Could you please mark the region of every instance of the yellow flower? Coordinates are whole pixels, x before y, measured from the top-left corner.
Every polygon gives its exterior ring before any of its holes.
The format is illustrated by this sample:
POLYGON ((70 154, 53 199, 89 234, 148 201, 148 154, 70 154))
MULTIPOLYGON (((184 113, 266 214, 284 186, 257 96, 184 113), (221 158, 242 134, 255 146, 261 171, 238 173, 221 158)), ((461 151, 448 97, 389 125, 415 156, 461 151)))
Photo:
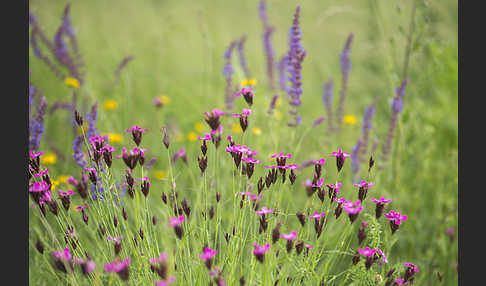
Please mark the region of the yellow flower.
POLYGON ((78 88, 80 85, 79 81, 76 79, 71 77, 67 77, 66 79, 65 77, 64 83, 69 86, 76 88, 78 88))
POLYGON ((343 121, 344 123, 354 125, 352 124, 356 124, 357 120, 355 116, 351 115, 346 115, 345 117, 344 115, 343 121))
POLYGON ((165 105, 170 103, 171 100, 169 96, 165 95, 160 95, 159 98, 161 102, 161 103, 165 105))
POLYGON ((115 133, 108 133, 107 136, 108 134, 108 139, 109 143, 122 143, 123 141, 123 136, 121 134, 115 133))
POLYGON ((69 177, 69 176, 64 175, 60 175, 58 178, 59 182, 62 183, 67 183, 67 181, 69 177))
POLYGON ((184 134, 183 133, 179 133, 175 135, 174 138, 175 142, 183 142, 185 138, 184 134))
POLYGON ((257 127, 252 129, 252 133, 256 135, 260 135, 262 131, 261 130, 261 129, 257 127))
POLYGON ((118 105, 118 103, 114 100, 108 100, 104 102, 104 106, 103 104, 105 110, 113 110, 117 109, 118 105))
POLYGON ((253 78, 254 79, 243 80, 239 83, 241 83, 241 85, 245 86, 252 85, 250 86, 256 85, 257 81, 257 80, 253 78))
POLYGON ((197 134, 193 132, 190 132, 187 136, 188 140, 191 141, 195 141, 197 138, 197 134))
POLYGON ((51 188, 52 190, 56 190, 56 188, 60 183, 60 181, 58 180, 51 180, 52 185, 51 188))
POLYGON ((199 132, 203 132, 204 130, 204 124, 201 122, 199 122, 195 124, 195 130, 199 132))
POLYGON ((56 163, 57 159, 57 158, 56 154, 52 153, 47 153, 42 156, 41 157, 41 164, 45 164, 48 165, 56 163))
POLYGON ((237 124, 233 124, 232 127, 232 131, 235 133, 241 133, 242 131, 242 130, 241 126, 237 124))
POLYGON ((281 105, 281 99, 279 98, 278 97, 275 103, 276 108, 277 107, 281 105))
POLYGON ((161 170, 158 170, 154 171, 154 177, 159 180, 163 180, 163 179, 167 178, 167 175, 165 171, 161 170))
POLYGON ((282 113, 280 111, 276 110, 274 112, 274 116, 277 120, 281 120, 282 118, 282 113))

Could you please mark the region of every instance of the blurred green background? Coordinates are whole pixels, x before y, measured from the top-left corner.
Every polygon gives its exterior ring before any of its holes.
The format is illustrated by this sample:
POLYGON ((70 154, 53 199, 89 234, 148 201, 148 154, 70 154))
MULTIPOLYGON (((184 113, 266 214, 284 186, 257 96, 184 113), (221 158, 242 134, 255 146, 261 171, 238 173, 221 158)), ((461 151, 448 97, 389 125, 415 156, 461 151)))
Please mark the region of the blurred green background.
MULTIPOLYGON (((412 262, 419 266, 418 285, 437 285, 437 270, 444 276, 445 285, 457 284, 457 239, 451 245, 444 231, 451 227, 457 229, 457 170, 458 96, 457 1, 385 1, 381 0, 345 1, 270 1, 267 10, 269 21, 276 29, 271 39, 277 61, 288 49, 288 31, 297 5, 301 5, 302 44, 307 52, 303 65, 303 103, 299 110, 303 117, 302 129, 307 128, 318 116, 327 116, 322 101, 322 85, 330 78, 334 79, 334 105, 337 101, 341 77, 339 55, 348 34, 353 31, 354 35, 350 56, 352 63, 345 114, 355 116, 358 122, 346 126, 346 130, 337 143, 349 152, 359 136, 365 107, 378 97, 370 142, 379 141, 378 154, 388 129, 391 102, 395 89, 401 81, 413 4, 417 7, 415 16, 408 75, 409 83, 405 91, 404 106, 392 151, 392 156, 387 168, 376 177, 377 187, 394 198, 393 206, 410 217, 402 226, 399 241, 394 245, 392 261, 397 262, 412 262)), ((263 134, 253 133, 252 145, 271 151, 282 152, 266 136, 267 132, 286 132, 285 94, 278 89, 274 92, 268 91, 262 37, 263 27, 258 15, 258 1, 154 1, 141 0, 93 1, 72 1, 71 17, 85 65, 85 83, 79 90, 81 111, 87 112, 95 100, 99 102, 97 127, 101 133, 116 133, 123 136, 123 143, 113 143, 118 148, 131 142, 130 136, 124 130, 135 124, 149 129, 150 133, 144 139, 144 146, 154 150, 148 157, 159 158, 152 170, 166 171, 167 165, 161 145, 161 126, 172 122, 176 127, 171 129, 174 149, 185 147, 195 173, 199 172, 194 162, 199 151, 194 136, 208 131, 201 114, 214 108, 224 109, 223 54, 231 41, 246 35, 245 53, 249 69, 258 82, 255 88, 257 105, 265 112, 274 93, 281 95, 280 129, 270 130, 263 116, 251 118, 250 128, 259 127, 263 134), (113 87, 114 71, 123 58, 134 54, 134 59, 122 70, 119 84, 113 87), (154 108, 152 99, 165 94, 169 101, 161 108, 154 108), (116 110, 104 110, 106 100, 114 100, 118 104, 116 110)), ((79 173, 79 169, 72 161, 72 139, 68 111, 58 110, 46 119, 46 129, 40 151, 58 153, 57 160, 51 167, 53 173, 59 176, 79 173)), ((55 77, 48 67, 35 57, 30 49, 29 68, 32 72, 30 79, 45 94, 50 106, 57 101, 71 101, 72 89, 55 77)), ((65 1, 30 0, 30 8, 48 36, 53 37, 60 24, 65 1)), ((320 144, 326 139, 325 123, 305 136, 305 151, 295 156, 301 161, 334 152, 320 144)), ((235 52, 233 59, 235 83, 245 79, 235 52)), ((38 275, 31 266, 31 275, 38 275)))

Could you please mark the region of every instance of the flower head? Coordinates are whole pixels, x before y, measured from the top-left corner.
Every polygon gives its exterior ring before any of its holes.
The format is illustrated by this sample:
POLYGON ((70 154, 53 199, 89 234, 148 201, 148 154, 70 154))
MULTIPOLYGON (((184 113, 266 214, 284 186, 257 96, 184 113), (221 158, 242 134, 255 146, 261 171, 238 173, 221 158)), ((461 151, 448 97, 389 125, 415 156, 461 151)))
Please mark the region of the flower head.
POLYGON ((260 215, 265 215, 273 212, 273 207, 272 209, 268 209, 265 207, 261 207, 263 208, 259 211, 256 211, 254 212, 260 215))
POLYGON ((204 253, 199 256, 201 258, 199 259, 205 260, 205 261, 210 259, 216 255, 217 253, 217 251, 210 248, 205 248, 203 252, 204 253))
POLYGON ((399 212, 390 211, 389 213, 384 213, 384 214, 387 218, 389 220, 393 222, 398 225, 399 225, 403 222, 401 221, 405 221, 409 218, 407 216, 399 214, 401 213, 399 212))
POLYGON ((371 201, 375 203, 380 204, 378 203, 384 204, 388 203, 392 201, 392 199, 386 200, 384 196, 381 196, 380 199, 372 198, 371 201))
POLYGON ((367 247, 363 249, 358 248, 358 250, 359 254, 367 257, 371 257, 375 254, 376 250, 375 249, 371 249, 368 247, 367 247))
POLYGON ((297 232, 295 231, 290 232, 292 233, 286 234, 281 234, 280 237, 286 240, 295 240, 297 237, 297 232))
POLYGON ((179 217, 173 217, 169 218, 170 221, 169 226, 176 227, 174 226, 178 226, 183 223, 185 219, 184 215, 180 215, 179 217))
POLYGON ((350 201, 344 204, 343 205, 343 209, 349 214, 357 214, 363 210, 360 199, 355 202, 352 202, 350 201))
POLYGON ((312 216, 306 218, 311 219, 320 219, 320 218, 325 216, 326 214, 325 212, 321 213, 317 212, 314 212, 312 216))
POLYGON ((270 248, 270 244, 268 243, 266 244, 261 246, 256 243, 254 243, 254 247, 253 254, 257 255, 258 254, 262 254, 266 253, 269 249, 270 248))

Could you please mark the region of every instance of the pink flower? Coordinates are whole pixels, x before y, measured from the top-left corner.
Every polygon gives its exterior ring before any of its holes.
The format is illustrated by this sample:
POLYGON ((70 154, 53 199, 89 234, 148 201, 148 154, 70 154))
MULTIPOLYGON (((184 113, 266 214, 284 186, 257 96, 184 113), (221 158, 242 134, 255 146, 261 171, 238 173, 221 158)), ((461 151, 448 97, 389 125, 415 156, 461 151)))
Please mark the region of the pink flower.
POLYGON ((353 186, 360 187, 360 188, 364 188, 368 189, 370 187, 374 185, 374 182, 371 182, 367 183, 367 182, 363 180, 363 181, 358 184, 353 184, 353 186))
POLYGON ((210 248, 205 248, 203 254, 199 255, 200 259, 205 260, 205 261, 212 258, 213 257, 217 254, 217 251, 210 248))
POLYGON ((296 164, 291 164, 289 165, 280 167, 283 169, 289 169, 294 170, 299 168, 300 167, 296 164))
POLYGON ((403 215, 403 216, 398 212, 391 211, 387 214, 388 213, 384 213, 388 220, 392 221, 397 225, 399 225, 403 222, 401 221, 405 221, 409 218, 407 216, 403 215))
POLYGON ((255 211, 255 213, 262 215, 268 214, 273 212, 273 208, 271 209, 267 209, 266 207, 262 207, 261 211, 255 211))
POLYGON ((66 192, 59 190, 58 191, 59 195, 62 196, 70 196, 76 194, 76 193, 71 190, 69 190, 66 192))
POLYGON ((170 222, 169 225, 170 226, 174 227, 179 225, 183 223, 185 219, 184 215, 180 215, 179 217, 173 217, 169 218, 170 222))
POLYGON ((119 242, 123 239, 123 236, 115 237, 113 237, 109 235, 107 235, 107 239, 112 241, 119 242))
POLYGON ((403 278, 399 279, 396 279, 395 282, 396 284, 401 285, 405 284, 405 282, 403 278))
POLYGON ((289 158, 289 160, 292 156, 292 154, 290 154, 290 153, 286 155, 282 152, 279 154, 274 154, 270 157, 273 158, 289 158))
POLYGON ((155 264, 164 262, 167 258, 167 254, 164 252, 162 252, 158 258, 150 258, 150 262, 151 264, 155 264))
POLYGON ((131 259, 130 258, 126 258, 126 259, 122 261, 116 260, 112 261, 111 263, 107 264, 104 266, 104 270, 107 272, 119 272, 127 268, 131 261, 131 259))
POLYGON ((331 156, 337 157, 341 157, 345 158, 342 160, 344 160, 348 157, 354 156, 351 154, 349 154, 341 151, 343 150, 339 149, 338 152, 332 152, 332 155, 331 156))
POLYGON ((71 260, 72 256, 69 250, 69 248, 65 248, 61 254, 59 251, 57 251, 53 252, 52 255, 57 258, 67 260, 71 260))
POLYGON ((45 175, 49 172, 49 168, 44 169, 46 170, 40 172, 36 174, 34 174, 34 177, 41 177, 45 175))
POLYGON ((376 251, 382 259, 382 263, 388 263, 388 261, 384 253, 381 249, 377 248, 376 247, 376 251))
POLYGON ((297 232, 295 231, 290 232, 292 233, 286 234, 281 234, 280 237, 286 240, 295 240, 297 237, 297 232))
POLYGON ((44 181, 40 181, 42 182, 34 182, 34 183, 29 185, 29 192, 42 192, 46 191, 50 188, 50 184, 49 184, 44 181))
POLYGON ((251 196, 253 194, 250 192, 237 192, 236 194, 248 196, 251 196))
POLYGON ((306 244, 304 244, 305 247, 309 249, 315 248, 313 246, 306 244))
POLYGON ((210 140, 214 139, 210 136, 211 135, 207 133, 203 136, 205 137, 202 137, 198 136, 198 139, 201 140, 210 140))
POLYGON ((325 212, 321 213, 317 212, 315 212, 312 214, 314 215, 306 218, 311 219, 320 219, 320 218, 325 216, 326 214, 325 212))
POLYGON ((358 248, 358 250, 359 254, 364 256, 371 257, 375 254, 376 250, 375 249, 371 249, 368 247, 367 247, 363 249, 358 248))
POLYGON ((147 130, 145 129, 144 129, 136 125, 135 125, 130 128, 124 131, 128 133, 135 132, 144 132, 147 130))
POLYGON ((312 160, 313 163, 316 164, 322 165, 325 164, 325 160, 326 159, 322 158, 318 160, 312 160))
POLYGON ((266 253, 269 249, 270 248, 270 244, 268 243, 264 245, 261 246, 255 243, 254 242, 254 247, 253 254, 257 255, 266 253))
POLYGON ((354 202, 343 204, 343 209, 349 214, 357 214, 363 210, 363 208, 360 200, 357 200, 357 201, 353 203, 354 202))
POLYGON ((81 206, 78 206, 74 209, 79 210, 83 210, 89 207, 87 206, 89 205, 85 205, 81 206))
POLYGON ((375 203, 379 203, 384 204, 388 203, 392 201, 392 199, 386 200, 385 197, 381 196, 379 200, 375 198, 371 198, 373 199, 371 201, 375 203))
POLYGON ((176 278, 172 276, 170 277, 166 280, 157 281, 155 282, 156 286, 168 286, 170 284, 174 283, 176 279, 176 278))
POLYGON ((418 273, 419 271, 418 272, 418 267, 415 265, 411 263, 402 263, 408 268, 414 272, 418 273))
POLYGON ((252 88, 250 87, 244 87, 233 96, 235 97, 240 97, 240 96, 248 93, 252 93, 252 88))

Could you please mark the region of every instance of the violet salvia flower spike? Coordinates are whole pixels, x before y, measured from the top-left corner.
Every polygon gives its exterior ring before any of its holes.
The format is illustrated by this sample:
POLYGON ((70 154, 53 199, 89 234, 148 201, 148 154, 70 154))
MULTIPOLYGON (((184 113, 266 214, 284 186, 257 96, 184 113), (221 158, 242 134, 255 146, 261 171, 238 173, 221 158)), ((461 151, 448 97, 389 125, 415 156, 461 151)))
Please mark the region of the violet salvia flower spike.
POLYGON ((333 97, 332 99, 333 91, 333 80, 329 79, 327 83, 324 84, 323 91, 323 98, 322 98, 325 108, 326 108, 327 116, 328 133, 332 133, 333 129, 333 114, 332 107, 333 97))
POLYGON ((98 103, 97 101, 92 105, 91 110, 87 117, 88 127, 88 132, 87 136, 89 137, 93 136, 98 135, 96 127, 96 123, 98 115, 97 110, 98 103))
POLYGON ((369 134, 370 130, 372 129, 372 125, 371 121, 375 113, 375 106, 378 98, 375 98, 371 104, 365 108, 365 114, 363 119, 362 132, 363 143, 362 143, 361 147, 358 152, 359 153, 358 158, 359 156, 361 160, 362 161, 366 160, 368 148, 369 134))
POLYGON ((287 92, 289 96, 289 102, 292 107, 289 113, 295 118, 295 123, 289 123, 289 126, 296 126, 300 124, 302 119, 297 114, 297 109, 301 104, 300 96, 302 95, 302 77, 301 73, 302 69, 302 63, 306 54, 301 43, 301 37, 302 33, 300 29, 299 16, 300 18, 300 6, 297 6, 292 25, 289 32, 289 45, 290 47, 288 53, 288 69, 290 85, 287 89, 287 92))
POLYGON ((246 41, 247 38, 246 35, 243 35, 237 43, 237 48, 240 64, 243 71, 245 75, 246 79, 250 79, 250 73, 248 68, 246 59, 244 53, 244 45, 246 41))
POLYGON ((225 63, 223 69, 223 74, 225 78, 226 82, 225 95, 225 103, 226 107, 228 110, 232 110, 234 98, 233 97, 233 80, 232 78, 234 71, 231 60, 232 60, 232 52, 235 46, 237 45, 238 41, 236 40, 231 42, 229 46, 225 52, 223 58, 224 56, 225 63))
POLYGON ((47 99, 43 95, 39 100, 37 107, 37 114, 32 122, 31 121, 30 132, 29 149, 32 150, 37 151, 39 148, 41 140, 42 135, 44 132, 44 116, 46 112, 47 108, 47 99))
POLYGON ((259 16, 263 24, 263 34, 262 34, 264 50, 266 59, 266 69, 268 80, 269 88, 274 91, 274 69, 275 65, 274 61, 275 55, 273 47, 271 41, 271 36, 275 30, 275 28, 269 24, 268 20, 267 11, 267 5, 266 0, 260 0, 259 7, 259 16))
POLYGON ((339 100, 336 115, 336 122, 339 129, 342 123, 343 117, 344 107, 347 94, 348 83, 348 79, 351 68, 351 62, 349 58, 350 48, 351 50, 351 45, 354 35, 353 33, 350 33, 347 39, 344 47, 340 55, 341 68, 342 76, 342 81, 339 100))
POLYGON ((391 112, 392 112, 390 121, 389 126, 388 133, 385 140, 382 151, 383 151, 381 160, 383 163, 387 162, 389 154, 390 153, 393 140, 395 133, 396 126, 398 122, 398 114, 402 111, 403 107, 403 98, 405 94, 405 88, 408 82, 408 79, 404 79, 400 86, 396 88, 395 92, 395 96, 392 103, 391 108, 391 112))

